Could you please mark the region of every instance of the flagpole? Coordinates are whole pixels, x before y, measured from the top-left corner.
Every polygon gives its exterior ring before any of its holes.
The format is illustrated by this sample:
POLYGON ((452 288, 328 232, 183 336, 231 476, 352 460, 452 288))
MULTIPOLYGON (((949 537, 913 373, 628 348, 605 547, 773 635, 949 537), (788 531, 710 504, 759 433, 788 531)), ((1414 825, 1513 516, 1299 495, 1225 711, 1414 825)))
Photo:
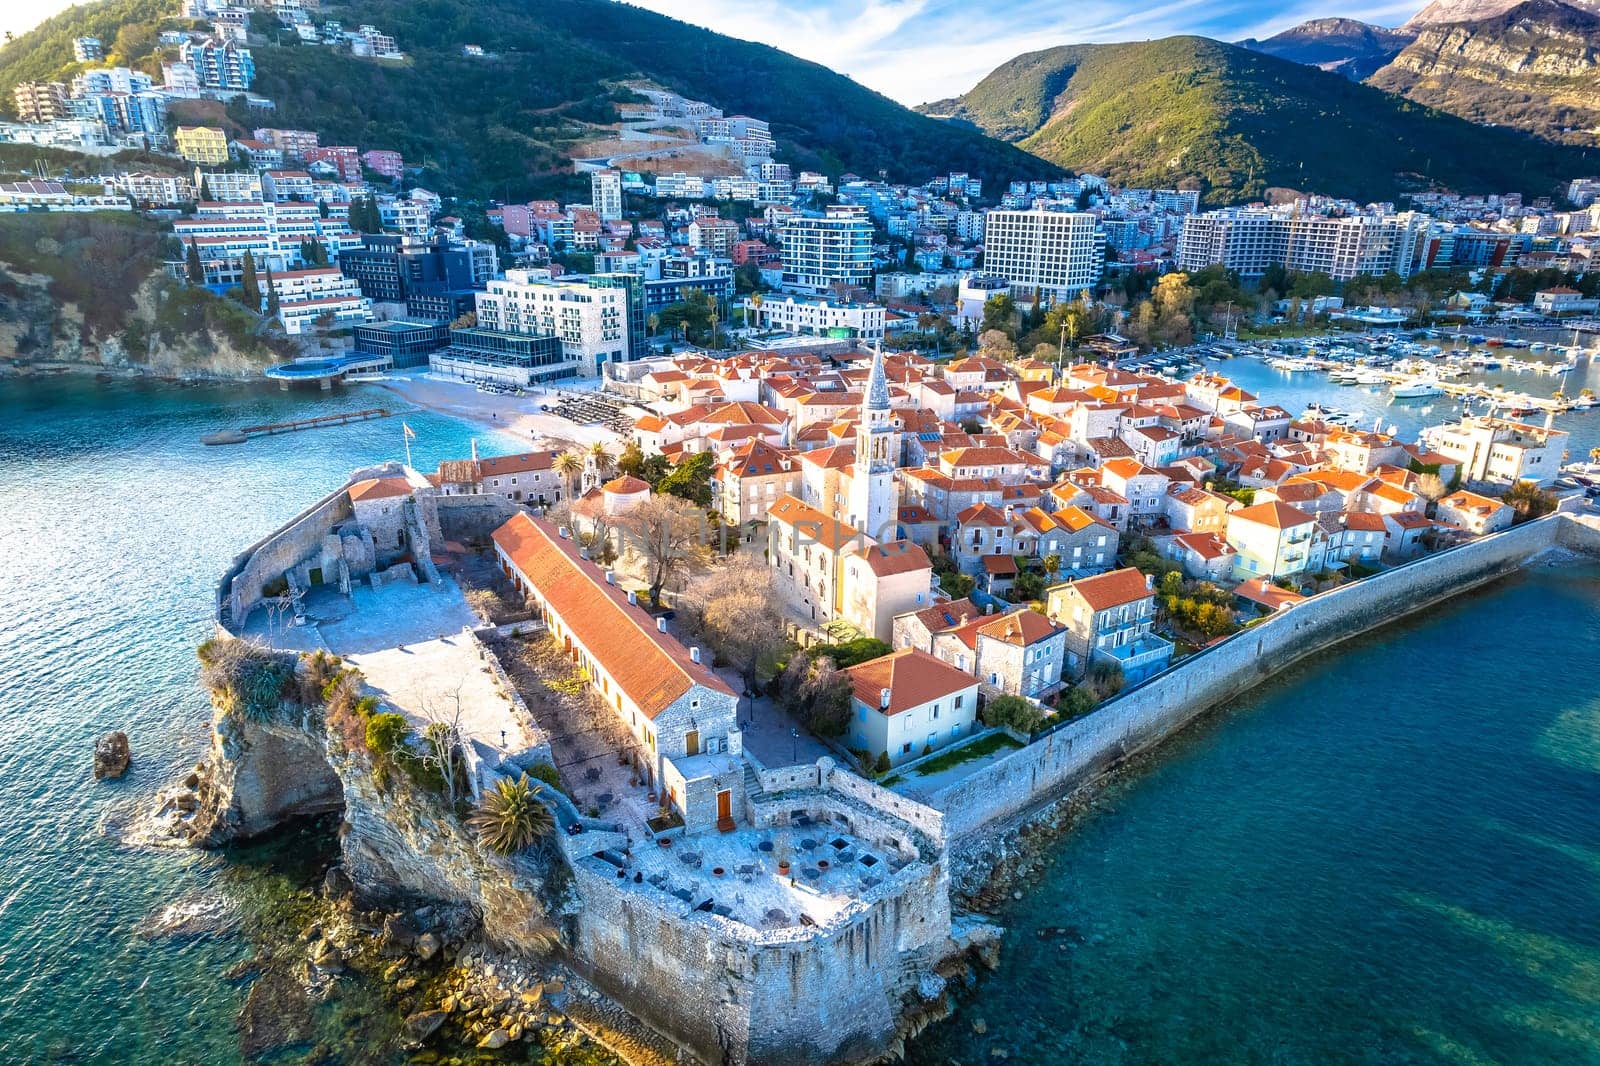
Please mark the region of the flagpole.
POLYGON ((413 434, 409 427, 406 423, 402 422, 402 433, 406 459, 406 465, 409 469, 412 465, 410 445, 410 440, 413 434))

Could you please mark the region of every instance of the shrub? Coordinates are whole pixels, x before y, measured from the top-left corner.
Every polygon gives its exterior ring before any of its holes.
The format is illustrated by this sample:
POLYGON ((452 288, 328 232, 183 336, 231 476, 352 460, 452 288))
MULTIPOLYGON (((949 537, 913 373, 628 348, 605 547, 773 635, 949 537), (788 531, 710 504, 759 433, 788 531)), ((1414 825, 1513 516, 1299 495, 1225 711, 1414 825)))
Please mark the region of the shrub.
POLYGON ((565 793, 559 773, 555 767, 547 763, 537 763, 528 769, 527 774, 536 780, 560 792, 565 793))
POLYGON ((994 697, 989 700, 983 711, 983 722, 992 727, 1008 727, 1029 735, 1040 727, 1044 716, 1041 709, 1023 697, 1007 694, 994 697))
POLYGON ((494 790, 485 794, 477 810, 469 820, 469 824, 489 848, 502 855, 513 855, 554 831, 555 820, 548 807, 537 798, 538 788, 530 788, 528 774, 523 774, 515 782, 505 778, 497 781, 494 790))
POLYGON ((879 753, 875 762, 874 769, 877 774, 885 774, 891 769, 891 765, 888 753, 885 751, 879 753))
POLYGON ((412 732, 404 717, 398 713, 388 712, 369 716, 366 723, 365 738, 368 749, 379 755, 397 757, 409 752, 407 744, 412 732))
POLYGON ((196 648, 202 665, 201 678, 216 702, 225 712, 236 713, 253 722, 268 722, 278 715, 284 701, 297 695, 293 657, 245 640, 233 639, 209 639, 196 648))
POLYGON ((1063 719, 1070 719, 1080 717, 1093 709, 1097 702, 1095 694, 1088 686, 1079 685, 1060 691, 1056 701, 1056 709, 1063 719))

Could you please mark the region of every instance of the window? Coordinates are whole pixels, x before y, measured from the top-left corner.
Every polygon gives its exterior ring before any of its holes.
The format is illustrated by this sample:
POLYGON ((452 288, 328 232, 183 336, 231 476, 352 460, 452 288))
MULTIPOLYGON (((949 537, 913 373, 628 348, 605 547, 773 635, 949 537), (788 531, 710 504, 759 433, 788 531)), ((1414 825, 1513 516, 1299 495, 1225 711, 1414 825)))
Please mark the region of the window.
POLYGON ((902 745, 901 754, 910 754, 912 746, 910 742, 906 742, 902 745))

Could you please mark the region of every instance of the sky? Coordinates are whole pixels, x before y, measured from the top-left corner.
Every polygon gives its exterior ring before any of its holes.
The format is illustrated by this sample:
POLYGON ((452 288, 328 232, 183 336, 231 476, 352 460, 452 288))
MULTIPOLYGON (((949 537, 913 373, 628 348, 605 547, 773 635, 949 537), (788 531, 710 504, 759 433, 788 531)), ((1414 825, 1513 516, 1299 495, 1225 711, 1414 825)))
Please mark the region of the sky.
MULTIPOLYGON (((1204 0, 1017 0, 991 8, 969 0, 631 0, 637 5, 738 38, 762 42, 823 64, 908 105, 959 95, 1004 61, 1024 52, 1065 44, 1125 41, 1191 33, 1227 40, 1267 36, 1310 18, 1336 15, 1396 27, 1421 8, 1426 0, 1204 0)), ((71 0, 0 0, 0 32, 19 33, 71 4, 71 0)))
POLYGON ((1229 41, 1270 35, 1311 18, 1339 16, 1396 27, 1422 8, 1427 0, 1183 0, 1019 0, 993 5, 963 0, 631 0, 637 5, 732 36, 762 42, 830 67, 908 106, 962 94, 997 66, 1019 54, 1059 45, 1152 39, 1177 34, 1197 34, 1229 41))

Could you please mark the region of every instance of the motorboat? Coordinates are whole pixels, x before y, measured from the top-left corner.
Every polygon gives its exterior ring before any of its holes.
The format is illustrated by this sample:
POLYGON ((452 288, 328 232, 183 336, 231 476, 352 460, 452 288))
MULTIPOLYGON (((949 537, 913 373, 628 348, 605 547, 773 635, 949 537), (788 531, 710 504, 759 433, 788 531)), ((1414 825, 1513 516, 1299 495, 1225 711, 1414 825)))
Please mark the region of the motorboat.
POLYGON ((1397 399, 1412 399, 1432 397, 1444 394, 1445 390, 1435 381, 1424 379, 1415 379, 1405 383, 1395 385, 1391 391, 1392 396, 1397 399))

